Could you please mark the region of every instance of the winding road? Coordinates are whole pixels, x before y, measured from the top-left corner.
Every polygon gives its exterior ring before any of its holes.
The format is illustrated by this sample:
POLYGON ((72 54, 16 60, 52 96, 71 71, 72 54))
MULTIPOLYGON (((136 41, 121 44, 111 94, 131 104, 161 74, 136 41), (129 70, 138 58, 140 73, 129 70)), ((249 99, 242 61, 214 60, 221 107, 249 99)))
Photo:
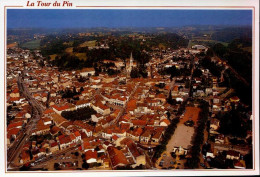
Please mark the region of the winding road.
POLYGON ((21 75, 25 74, 22 71, 22 74, 18 76, 18 86, 20 91, 28 101, 32 108, 32 116, 26 126, 22 128, 22 129, 15 141, 13 142, 12 146, 8 149, 7 154, 7 167, 12 166, 10 167, 15 167, 22 166, 19 164, 15 164, 15 162, 14 162, 18 157, 22 150, 22 148, 27 141, 28 141, 33 129, 36 125, 39 120, 40 119, 43 112, 43 107, 33 98, 28 90, 24 85, 23 80, 21 75))

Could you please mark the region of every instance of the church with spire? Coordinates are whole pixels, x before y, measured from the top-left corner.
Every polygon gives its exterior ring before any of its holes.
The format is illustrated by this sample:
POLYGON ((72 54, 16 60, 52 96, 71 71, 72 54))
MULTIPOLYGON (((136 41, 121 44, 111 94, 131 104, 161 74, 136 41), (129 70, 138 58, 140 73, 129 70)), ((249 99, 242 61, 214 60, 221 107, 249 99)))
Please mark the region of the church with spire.
POLYGON ((126 63, 126 71, 128 79, 130 76, 130 74, 134 66, 136 66, 136 64, 133 60, 132 52, 131 51, 129 62, 126 63))

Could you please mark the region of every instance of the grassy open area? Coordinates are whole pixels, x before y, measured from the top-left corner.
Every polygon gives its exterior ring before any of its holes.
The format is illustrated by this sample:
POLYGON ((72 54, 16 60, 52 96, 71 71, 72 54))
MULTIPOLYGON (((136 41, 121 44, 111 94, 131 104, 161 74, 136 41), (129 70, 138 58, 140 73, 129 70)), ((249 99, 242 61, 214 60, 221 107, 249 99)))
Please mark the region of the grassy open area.
POLYGON ((195 42, 198 41, 200 43, 205 44, 203 43, 207 44, 209 43, 209 44, 213 45, 219 43, 225 46, 228 46, 228 43, 227 42, 217 41, 209 39, 195 39, 197 40, 192 40, 192 45, 194 45, 199 44, 195 42))
POLYGON ((66 48, 65 51, 66 52, 71 54, 72 52, 73 54, 73 47, 68 47, 70 48, 66 48))
POLYGON ((52 54, 54 55, 50 55, 51 60, 54 60, 57 55, 58 54, 52 54))
POLYGON ((62 44, 66 45, 71 46, 73 45, 73 41, 68 41, 70 42, 65 42, 62 44))
POLYGON ((158 47, 163 50, 167 49, 166 48, 164 44, 160 43, 158 47))
MULTIPOLYGON (((74 53, 73 51, 73 47, 68 47, 70 48, 66 48, 65 51, 66 52, 71 55, 75 55, 76 56, 81 60, 86 60, 87 59, 86 54, 87 53, 74 53)), ((56 56, 58 55, 54 56, 54 59, 56 56)))
POLYGON ((211 44, 211 45, 219 43, 223 44, 224 46, 228 46, 228 43, 220 41, 213 40, 209 39, 193 39, 191 43, 192 47, 193 45, 202 44, 202 45, 205 44, 203 45, 211 44))
POLYGON ((25 43, 21 45, 22 48, 33 49, 39 49, 40 45, 40 41, 42 40, 32 40, 34 41, 30 41, 25 43))
POLYGON ((202 33, 207 35, 211 35, 217 31, 211 30, 209 31, 203 31, 202 33))
POLYGON ((76 56, 81 60, 87 61, 85 60, 87 60, 86 53, 75 53, 75 57, 76 56))
POLYGON ((246 47, 242 48, 243 50, 248 52, 252 53, 252 47, 246 47))
MULTIPOLYGON (((65 51, 67 53, 71 55, 75 55, 76 56, 81 60, 82 60, 86 61, 87 59, 86 53, 74 53, 73 51, 73 47, 68 47, 70 48, 66 48, 65 51)), ((54 58, 58 55, 55 54, 54 55, 50 55, 51 59, 51 60, 56 59, 54 58)))
POLYGON ((15 42, 10 44, 9 45, 8 43, 7 48, 11 48, 17 46, 17 43, 15 42))
POLYGON ((94 41, 86 41, 83 43, 78 46, 80 47, 94 47, 96 44, 96 40, 92 40, 94 41))

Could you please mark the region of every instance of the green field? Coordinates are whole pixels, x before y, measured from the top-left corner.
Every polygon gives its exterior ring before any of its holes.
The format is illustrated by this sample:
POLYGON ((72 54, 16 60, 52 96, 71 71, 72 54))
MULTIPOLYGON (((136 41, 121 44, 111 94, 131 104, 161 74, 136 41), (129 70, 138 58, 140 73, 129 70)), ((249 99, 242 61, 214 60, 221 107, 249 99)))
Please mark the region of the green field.
POLYGON ((73 47, 68 47, 70 48, 66 48, 65 51, 65 52, 69 53, 73 53, 73 47))
POLYGON ((34 41, 30 41, 22 44, 21 46, 22 48, 31 49, 39 49, 40 45, 40 40, 32 40, 34 41))
POLYGON ((65 42, 62 44, 66 45, 71 46, 73 45, 73 41, 68 41, 70 42, 65 42))
POLYGON ((252 47, 245 47, 243 48, 242 49, 242 50, 252 53, 252 47))
POLYGON ((87 59, 86 53, 75 53, 75 57, 76 56, 81 60, 82 60, 86 61, 87 59))
POLYGON ((206 47, 208 43, 209 44, 213 45, 219 43, 223 44, 224 46, 228 46, 228 43, 220 41, 213 40, 209 39, 192 39, 191 41, 191 45, 189 42, 189 45, 193 46, 194 45, 201 44, 202 45, 206 45, 206 47))
POLYGON ((87 41, 79 45, 79 47, 94 47, 96 44, 96 40, 92 40, 94 41, 87 41))
POLYGON ((56 54, 52 54, 54 55, 50 55, 51 61, 56 59, 54 58, 59 55, 56 54))

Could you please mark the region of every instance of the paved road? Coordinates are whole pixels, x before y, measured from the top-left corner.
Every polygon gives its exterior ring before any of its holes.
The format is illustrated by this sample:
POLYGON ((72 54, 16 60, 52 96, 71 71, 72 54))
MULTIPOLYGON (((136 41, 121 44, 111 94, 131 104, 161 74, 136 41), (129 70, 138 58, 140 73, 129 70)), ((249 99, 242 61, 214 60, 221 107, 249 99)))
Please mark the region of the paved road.
POLYGON ((19 89, 22 93, 24 96, 29 102, 32 107, 32 116, 29 121, 19 134, 18 136, 12 145, 8 150, 7 155, 7 166, 19 166, 19 164, 14 164, 22 150, 22 148, 24 145, 28 140, 31 135, 33 129, 36 125, 38 121, 41 117, 43 111, 43 107, 33 98, 27 88, 24 86, 23 81, 21 76, 19 76, 18 79, 18 85, 19 89))
MULTIPOLYGON (((166 152, 165 150, 157 160, 155 164, 155 166, 157 169, 161 169, 162 167, 159 166, 159 162, 160 163, 162 159, 164 160, 163 167, 170 168, 168 167, 173 167, 177 168, 175 167, 177 166, 170 163, 174 161, 174 160, 172 156, 171 155, 172 148, 170 149, 168 145, 169 145, 169 142, 171 142, 170 140, 167 145, 166 152)), ((192 86, 193 72, 195 68, 194 63, 194 58, 192 58, 191 62, 192 70, 191 68, 190 83, 189 94, 189 98, 192 98, 193 94, 192 96, 192 86)), ((172 89, 175 82, 175 77, 171 83, 170 88, 171 89, 172 89)), ((175 162, 178 163, 179 163, 179 157, 177 157, 175 162)), ((172 138, 174 134, 173 134, 171 138, 172 138)))
POLYGON ((40 160, 34 163, 35 164, 33 168, 39 168, 43 166, 43 165, 45 166, 44 164, 62 155, 63 154, 70 152, 78 148, 80 144, 76 144, 75 146, 67 148, 52 155, 45 157, 44 157, 40 160))
POLYGON ((118 122, 121 116, 124 114, 128 101, 130 101, 132 97, 136 91, 138 87, 139 84, 137 84, 131 93, 128 100, 126 102, 124 106, 123 105, 123 109, 121 109, 121 110, 116 118, 115 120, 114 118, 113 122, 112 120, 109 125, 116 124, 118 124, 118 122))
POLYGON ((168 95, 169 98, 169 95, 171 92, 175 83, 176 79, 176 78, 175 76, 170 84, 170 89, 168 95))
POLYGON ((192 40, 189 40, 187 48, 190 49, 191 49, 192 45, 192 40))

